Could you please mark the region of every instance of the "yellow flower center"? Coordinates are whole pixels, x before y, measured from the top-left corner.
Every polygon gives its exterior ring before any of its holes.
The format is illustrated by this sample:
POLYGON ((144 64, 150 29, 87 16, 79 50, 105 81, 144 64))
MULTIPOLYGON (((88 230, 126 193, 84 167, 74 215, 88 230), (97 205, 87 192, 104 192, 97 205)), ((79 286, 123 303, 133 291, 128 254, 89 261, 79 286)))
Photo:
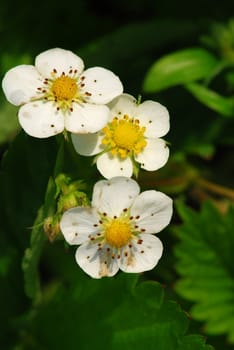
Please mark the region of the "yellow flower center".
POLYGON ((123 119, 114 118, 106 127, 102 129, 104 136, 102 140, 102 144, 105 145, 112 155, 117 155, 121 157, 121 158, 125 158, 130 155, 134 155, 139 153, 143 150, 147 143, 145 137, 144 138, 145 127, 141 127, 139 124, 139 120, 130 118, 126 114, 123 119))
POLYGON ((78 89, 77 84, 75 79, 65 75, 61 75, 61 76, 55 79, 52 84, 51 90, 55 97, 58 101, 71 100, 75 97, 78 91, 78 89))
POLYGON ((105 235, 106 242, 110 245, 117 248, 120 248, 124 246, 128 243, 130 239, 132 234, 132 230, 130 225, 129 223, 124 221, 124 220, 120 218, 118 219, 114 219, 110 222, 106 224, 104 235, 105 235))
POLYGON ((73 103, 82 103, 86 100, 87 96, 92 95, 88 92, 82 93, 80 88, 83 85, 82 78, 80 82, 77 70, 71 69, 66 75, 64 71, 62 74, 58 76, 56 68, 51 73, 51 78, 45 78, 43 82, 43 86, 36 88, 39 95, 35 100, 42 99, 48 101, 53 102, 57 110, 61 110, 65 113, 67 112, 69 113, 73 111, 73 103))

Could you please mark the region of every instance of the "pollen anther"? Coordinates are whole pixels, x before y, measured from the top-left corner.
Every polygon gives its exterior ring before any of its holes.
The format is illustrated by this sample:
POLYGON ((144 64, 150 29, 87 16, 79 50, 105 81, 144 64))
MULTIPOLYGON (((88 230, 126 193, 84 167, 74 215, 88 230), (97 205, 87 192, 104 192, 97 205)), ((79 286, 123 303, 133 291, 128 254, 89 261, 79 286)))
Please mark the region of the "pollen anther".
POLYGON ((131 118, 125 114, 122 118, 114 117, 112 121, 108 125, 102 129, 104 136, 102 140, 102 144, 107 148, 112 155, 117 155, 121 158, 124 159, 130 155, 136 155, 140 153, 144 149, 147 144, 146 139, 144 135, 145 131, 145 127, 140 126, 139 120, 131 118))
POLYGON ((106 222, 103 228, 104 230, 104 234, 106 242, 113 247, 120 248, 126 245, 130 240, 132 236, 132 229, 130 223, 126 220, 120 217, 106 222))

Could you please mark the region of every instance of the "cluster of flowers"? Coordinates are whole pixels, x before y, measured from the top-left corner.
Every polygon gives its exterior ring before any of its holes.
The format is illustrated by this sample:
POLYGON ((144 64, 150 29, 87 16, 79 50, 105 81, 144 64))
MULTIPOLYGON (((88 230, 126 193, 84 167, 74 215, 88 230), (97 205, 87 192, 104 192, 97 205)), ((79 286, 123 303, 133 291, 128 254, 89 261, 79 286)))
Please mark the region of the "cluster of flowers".
POLYGON ((126 272, 143 272, 155 267, 162 254, 162 242, 154 235, 167 226, 172 217, 172 200, 160 191, 150 190, 141 193, 138 183, 130 177, 140 168, 151 171, 161 168, 168 161, 169 151, 166 142, 161 138, 169 131, 169 115, 167 109, 159 103, 152 101, 140 102, 130 95, 123 92, 123 86, 118 77, 110 71, 101 67, 95 67, 84 70, 83 60, 70 51, 56 48, 45 51, 36 57, 35 65, 21 65, 13 68, 7 72, 2 82, 3 90, 9 102, 20 107, 18 115, 20 124, 27 134, 39 138, 47 138, 65 131, 71 132, 71 139, 77 153, 86 156, 96 155, 96 164, 99 171, 105 179, 97 182, 94 186, 91 207, 74 207, 64 212, 60 224, 61 231, 66 241, 72 245, 79 245, 76 254, 76 261, 87 274, 95 278, 115 275, 119 269, 126 272))

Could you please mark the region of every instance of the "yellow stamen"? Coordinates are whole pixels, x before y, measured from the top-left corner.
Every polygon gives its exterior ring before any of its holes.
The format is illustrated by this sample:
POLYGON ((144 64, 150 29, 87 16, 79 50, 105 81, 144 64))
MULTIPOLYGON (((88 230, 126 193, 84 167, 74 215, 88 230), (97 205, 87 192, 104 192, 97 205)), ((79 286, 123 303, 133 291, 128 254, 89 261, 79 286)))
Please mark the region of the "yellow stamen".
POLYGON ((139 124, 139 120, 134 120, 133 118, 129 118, 126 114, 123 119, 114 118, 106 127, 102 129, 104 136, 102 140, 102 144, 106 146, 106 148, 110 151, 112 155, 116 154, 122 158, 125 158, 130 155, 135 155, 139 153, 143 150, 147 143, 145 137, 144 138, 145 127, 141 127, 139 124))
POLYGON ((77 84, 75 79, 65 75, 61 75, 61 76, 54 80, 51 89, 53 94, 58 101, 71 100, 74 98, 77 93, 78 89, 77 84))
POLYGON ((104 231, 106 242, 110 245, 117 248, 120 248, 124 246, 128 243, 131 238, 132 232, 130 224, 123 219, 121 218, 117 218, 119 219, 114 219, 110 222, 106 224, 104 231))
POLYGON ((61 111, 65 113, 69 113, 73 112, 73 103, 81 103, 85 102, 86 98, 84 95, 91 94, 87 92, 83 93, 79 88, 79 82, 77 72, 76 70, 70 70, 67 76, 64 72, 59 76, 57 76, 57 71, 53 70, 51 73, 51 78, 45 78, 43 87, 38 87, 38 91, 39 97, 36 99, 43 99, 47 101, 53 102, 56 109, 61 111))

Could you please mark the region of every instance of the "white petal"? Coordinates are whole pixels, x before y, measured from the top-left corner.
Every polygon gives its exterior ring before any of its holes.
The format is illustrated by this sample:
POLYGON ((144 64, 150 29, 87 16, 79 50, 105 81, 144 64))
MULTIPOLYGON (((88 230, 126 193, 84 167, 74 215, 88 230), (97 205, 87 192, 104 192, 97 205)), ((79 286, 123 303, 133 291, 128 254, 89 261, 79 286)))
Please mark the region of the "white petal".
POLYGON ((34 137, 41 138, 46 138, 61 133, 64 129, 64 118, 61 112, 56 110, 56 109, 51 102, 36 101, 26 104, 20 108, 18 117, 20 124, 26 133, 34 137))
POLYGON ((136 99, 132 96, 128 94, 123 94, 117 97, 110 103, 107 105, 110 107, 111 113, 111 119, 113 119, 115 117, 122 117, 122 119, 124 115, 128 115, 130 118, 134 118, 137 110, 136 99))
POLYGON ((147 234, 143 234, 138 236, 141 243, 139 244, 135 241, 131 240, 132 248, 123 248, 121 252, 121 257, 118 261, 120 269, 125 272, 136 273, 147 271, 153 269, 157 265, 158 261, 162 256, 163 248, 161 241, 156 237, 152 235, 147 234))
POLYGON ((103 147, 101 141, 103 137, 99 134, 101 133, 95 133, 93 134, 84 134, 86 135, 78 134, 80 135, 75 134, 71 134, 71 136, 72 142, 77 153, 86 156, 90 156, 95 155, 103 151, 103 147))
POLYGON ((102 105, 94 105, 87 103, 82 104, 73 104, 73 111, 69 113, 69 114, 65 116, 65 126, 67 130, 73 133, 85 134, 90 133, 94 133, 100 130, 107 124, 109 117, 109 107, 102 105))
POLYGON ((118 272, 119 268, 116 259, 112 259, 111 254, 111 250, 109 253, 104 247, 100 251, 97 243, 85 243, 78 248, 76 252, 76 260, 79 266, 90 276, 94 278, 100 278, 106 276, 110 277, 114 275, 118 272))
POLYGON ((75 208, 70 209, 64 213, 60 222, 60 227, 66 241, 70 244, 81 244, 89 240, 88 236, 97 233, 100 229, 95 225, 99 223, 98 222, 99 218, 94 210, 90 208, 75 207, 75 208))
POLYGON ((133 167, 132 162, 130 158, 122 159, 116 156, 113 156, 108 153, 104 153, 97 158, 97 167, 99 171, 104 177, 108 179, 113 177, 116 176, 122 176, 131 177, 133 172, 133 167))
POLYGON ((139 184, 138 186, 137 182, 129 178, 123 177, 115 177, 109 180, 102 180, 96 183, 94 187, 92 201, 92 206, 96 208, 101 213, 107 213, 108 216, 118 216, 123 213, 123 209, 128 208, 131 206, 134 200, 138 195, 140 191, 139 184))
POLYGON ((50 77, 51 73, 55 68, 59 77, 63 73, 68 74, 70 70, 77 70, 79 75, 83 72, 84 66, 83 60, 72 52, 71 51, 58 48, 54 48, 43 52, 36 57, 35 61, 35 65, 39 72, 45 77, 50 77))
POLYGON ((111 71, 101 67, 93 67, 95 68, 90 68, 84 71, 82 75, 84 87, 82 88, 83 92, 87 92, 92 95, 88 98, 88 102, 92 103, 101 104, 105 104, 109 102, 114 98, 119 95, 123 92, 123 87, 121 82, 119 78, 111 71))
POLYGON ((151 138, 161 137, 165 135, 169 130, 170 126, 169 121, 169 113, 166 107, 165 107, 159 103, 154 101, 146 101, 144 102, 138 106, 136 114, 136 119, 139 119, 140 123, 141 126, 145 126, 146 127, 145 136, 151 138))
POLYGON ((2 87, 8 101, 13 104, 17 106, 29 102, 33 98, 37 97, 38 93, 37 88, 41 87, 43 78, 37 71, 34 66, 30 65, 20 65, 9 70, 5 75, 2 82, 2 87))
POLYGON ((141 167, 142 168, 149 171, 154 171, 164 166, 166 163, 168 159, 169 155, 169 149, 166 144, 166 142, 162 139, 156 139, 148 138, 147 140, 146 138, 147 144, 145 148, 144 148, 142 152, 135 156, 135 160, 140 163, 141 167))
POLYGON ((131 208, 131 215, 135 217, 139 217, 136 222, 140 229, 144 229, 146 233, 156 233, 160 231, 166 227, 169 223, 171 219, 173 210, 171 198, 167 196, 163 193, 158 191, 150 190, 141 193, 135 200, 131 208))

